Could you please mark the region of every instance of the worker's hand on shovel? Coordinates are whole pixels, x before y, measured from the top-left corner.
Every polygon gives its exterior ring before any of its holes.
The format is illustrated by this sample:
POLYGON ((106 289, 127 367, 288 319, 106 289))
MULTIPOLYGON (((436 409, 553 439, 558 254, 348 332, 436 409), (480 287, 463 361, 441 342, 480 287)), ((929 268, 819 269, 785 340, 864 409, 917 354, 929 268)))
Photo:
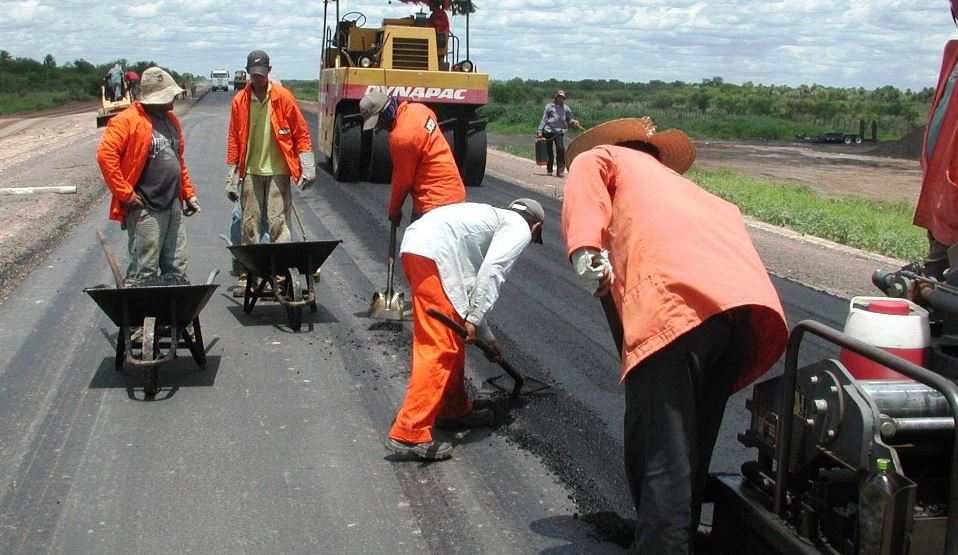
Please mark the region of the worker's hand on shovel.
MULTIPOLYGON (((485 353, 486 358, 491 362, 499 362, 502 358, 502 354, 501 347, 498 342, 494 338, 490 340, 484 340, 483 342, 491 348, 492 353, 485 353)), ((470 322, 466 321, 464 327, 466 334, 464 342, 470 345, 480 339, 480 335, 479 328, 470 322)))
POLYGON ((231 202, 237 202, 239 199, 239 186, 238 181, 236 178, 237 170, 237 166, 233 165, 229 165, 227 169, 227 178, 225 191, 228 198, 231 202))
POLYGON ((403 216, 401 211, 394 214, 389 214, 388 217, 389 221, 396 225, 397 227, 401 224, 403 216))

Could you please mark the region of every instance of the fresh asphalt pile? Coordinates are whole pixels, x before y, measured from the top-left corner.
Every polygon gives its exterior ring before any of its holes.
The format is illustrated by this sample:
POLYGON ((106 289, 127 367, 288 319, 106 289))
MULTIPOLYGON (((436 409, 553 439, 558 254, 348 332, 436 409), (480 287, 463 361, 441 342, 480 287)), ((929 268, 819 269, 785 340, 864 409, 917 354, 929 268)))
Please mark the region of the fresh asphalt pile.
MULTIPOLYGON (((92 231, 107 218, 102 202, 0 308, 0 482, 0 552, 94 552, 165 551, 257 552, 618 553, 627 542, 632 509, 621 461, 622 392, 619 386, 618 359, 599 302, 580 291, 565 256, 559 228, 560 203, 488 176, 482 187, 468 190, 469 200, 502 206, 515 198, 533 196, 545 207, 544 245, 531 245, 519 259, 489 317, 506 357, 520 372, 555 385, 550 391, 510 401, 505 394, 484 392, 482 382, 502 371, 471 349, 466 372, 471 393, 498 413, 495 427, 448 435, 457 445, 453 459, 433 464, 387 455, 381 444, 404 394, 409 371, 411 324, 370 320, 367 315, 372 293, 380 289, 386 274, 388 185, 336 182, 320 171, 318 184, 304 194, 294 193, 310 238, 344 241, 324 264, 317 290, 318 313, 307 315, 300 334, 289 331, 281 307, 270 303, 246 315, 240 302, 221 289, 202 312, 210 365, 201 372, 184 356, 160 377, 161 394, 149 404, 135 399, 130 390, 143 386, 137 376, 112 370, 113 332, 79 288, 110 279, 92 231), (56 354, 35 333, 57 329, 56 354)), ((216 237, 227 229, 230 208, 221 184, 229 96, 211 93, 183 118, 188 162, 204 212, 186 221, 190 242, 190 276, 195 283, 213 268, 229 269, 229 255, 216 237)), ((839 327, 845 302, 777 279, 791 323, 809 316, 839 327)), ((743 392, 731 400, 713 463, 714 470, 734 471, 751 456, 734 439, 747 426, 743 392)), ((120 253, 126 237, 113 225, 106 231, 115 251, 120 253)), ((829 351, 811 343, 802 360, 817 360, 829 351)), ((410 291, 400 270, 396 276, 396 291, 410 291)), ((233 285, 224 271, 217 282, 233 285)))

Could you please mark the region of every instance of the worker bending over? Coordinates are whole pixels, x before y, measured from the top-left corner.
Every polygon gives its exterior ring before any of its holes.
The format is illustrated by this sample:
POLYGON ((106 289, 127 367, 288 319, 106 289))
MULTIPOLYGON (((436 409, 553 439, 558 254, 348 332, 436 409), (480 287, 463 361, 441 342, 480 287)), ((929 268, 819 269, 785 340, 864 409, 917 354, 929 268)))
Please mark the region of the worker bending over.
POLYGON ((409 226, 405 233, 400 250, 404 271, 413 295, 413 326, 412 371, 404 402, 397 415, 385 445, 388 450, 401 454, 412 454, 424 459, 445 459, 452 455, 453 446, 446 442, 434 442, 431 432, 432 426, 453 428, 486 426, 492 423, 494 415, 490 409, 474 409, 464 387, 465 343, 472 343, 478 338, 490 344, 496 353, 502 353, 486 321, 486 316, 497 300, 500 287, 520 254, 530 242, 540 243, 544 213, 540 203, 530 199, 517 199, 504 209, 476 203, 462 203, 436 208, 409 226), (465 327, 467 333, 465 340, 426 313, 432 307, 465 327))
POLYGON ((374 129, 389 132, 389 148, 392 164, 391 195, 387 212, 389 219, 398 225, 402 218, 402 208, 407 196, 411 194, 413 198, 412 222, 427 212, 437 207, 464 202, 466 198, 465 189, 452 152, 439 127, 436 114, 428 107, 423 104, 400 100, 377 90, 367 94, 360 100, 360 112, 364 120, 363 131, 374 129))
POLYGON ((183 158, 185 148, 181 126, 172 111, 174 98, 182 91, 168 73, 156 66, 143 71, 140 100, 110 119, 97 151, 97 160, 106 184, 113 196, 110 208, 110 219, 118 221, 128 234, 129 264, 126 276, 126 285, 137 285, 160 276, 184 280, 187 261, 185 229, 180 225, 181 215, 190 216, 201 210, 183 158))
POLYGON ((763 374, 782 355, 787 337, 786 323, 778 296, 753 246, 738 207, 711 194, 681 176, 695 160, 695 148, 684 133, 675 129, 657 134, 650 118, 617 120, 595 127, 569 144, 570 173, 563 192, 562 227, 569 257, 584 289, 597 296, 611 295, 623 328, 620 369, 625 389, 624 445, 626 473, 638 519, 632 553, 688 554, 698 522, 707 472, 728 397, 763 374))

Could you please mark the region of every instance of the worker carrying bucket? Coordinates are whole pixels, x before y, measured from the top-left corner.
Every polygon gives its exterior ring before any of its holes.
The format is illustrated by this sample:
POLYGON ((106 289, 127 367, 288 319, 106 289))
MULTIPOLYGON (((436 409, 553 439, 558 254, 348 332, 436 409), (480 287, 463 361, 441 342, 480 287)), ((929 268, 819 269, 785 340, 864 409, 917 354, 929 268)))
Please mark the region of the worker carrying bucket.
POLYGON ((480 339, 492 348, 489 360, 501 359, 501 350, 485 319, 499 296, 499 289, 521 253, 530 242, 540 243, 544 212, 540 204, 533 199, 516 199, 504 209, 477 203, 458 203, 434 209, 409 226, 405 233, 400 250, 404 272, 412 291, 413 309, 413 339, 412 370, 406 395, 385 444, 387 450, 403 455, 413 455, 423 459, 446 459, 452 456, 453 444, 433 440, 431 427, 468 428, 487 426, 493 422, 495 414, 489 409, 475 409, 464 387, 465 345, 480 339), (438 311, 466 329, 466 337, 462 338, 438 320, 428 315, 430 309, 438 311))

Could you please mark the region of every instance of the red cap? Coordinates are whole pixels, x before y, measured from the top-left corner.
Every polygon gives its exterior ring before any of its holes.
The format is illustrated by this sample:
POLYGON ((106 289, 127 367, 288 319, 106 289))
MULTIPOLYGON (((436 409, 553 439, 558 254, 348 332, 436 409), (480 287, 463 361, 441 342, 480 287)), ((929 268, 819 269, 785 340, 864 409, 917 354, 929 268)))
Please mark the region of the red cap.
POLYGON ((900 300, 871 300, 866 307, 869 312, 890 315, 899 315, 904 316, 910 314, 910 307, 907 302, 900 300))

